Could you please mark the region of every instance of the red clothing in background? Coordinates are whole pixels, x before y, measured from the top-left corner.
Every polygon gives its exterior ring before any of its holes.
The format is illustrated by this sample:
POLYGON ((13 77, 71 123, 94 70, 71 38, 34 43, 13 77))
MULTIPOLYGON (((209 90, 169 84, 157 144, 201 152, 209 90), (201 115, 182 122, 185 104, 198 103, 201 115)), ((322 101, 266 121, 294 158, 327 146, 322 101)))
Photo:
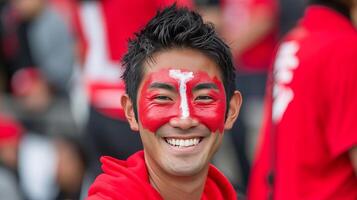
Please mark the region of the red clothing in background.
MULTIPOLYGON (((150 184, 147 170, 144 158, 144 151, 140 151, 130 157, 125 161, 120 160, 110 157, 102 157, 101 160, 104 173, 98 176, 94 183, 90 188, 87 200, 121 200, 128 199, 157 200, 161 200, 163 199, 157 191, 150 184)), ((237 199, 235 190, 230 183, 221 172, 212 165, 210 166, 203 194, 201 200, 235 200, 237 199)))
MULTIPOLYGON (((123 82, 120 77, 123 71, 120 61, 127 49, 128 40, 133 37, 135 32, 139 31, 156 14, 157 10, 176 2, 173 0, 138 0, 132 1, 110 0, 104 0, 102 1, 93 1, 83 2, 79 7, 78 16, 79 32, 81 36, 80 40, 84 42, 84 49, 82 62, 84 73, 84 78, 87 86, 89 99, 92 106, 102 113, 109 117, 114 118, 125 119, 123 111, 120 104, 120 99, 126 90, 123 82)), ((192 7, 191 0, 178 0, 177 5, 192 7)))
POLYGON ((275 82, 273 92, 273 109, 271 109, 271 98, 267 102, 265 122, 263 129, 262 145, 254 165, 248 192, 248 199, 253 200, 266 199, 271 191, 275 200, 332 200, 336 199, 347 200, 357 200, 357 180, 349 156, 349 149, 357 145, 357 125, 356 121, 357 105, 357 31, 345 16, 329 8, 321 6, 310 6, 297 27, 290 32, 279 48, 274 66, 275 82), (268 174, 272 169, 274 173, 274 185, 273 190, 269 190, 268 174))
MULTIPOLYGON (((278 2, 275 0, 223 0, 222 3, 223 14, 223 18, 225 26, 232 30, 240 30, 240 32, 249 26, 251 20, 254 14, 256 7, 264 7, 266 14, 271 16, 277 23, 278 15, 278 2)), ((235 57, 236 65, 240 68, 248 72, 267 71, 271 63, 273 57, 273 53, 277 42, 278 35, 278 31, 277 27, 274 27, 264 36, 254 44, 239 55, 235 57)), ((233 41, 228 41, 229 43, 233 41)))
POLYGON ((14 141, 19 142, 20 139, 23 133, 23 129, 21 125, 14 120, 9 117, 0 114, 0 146, 5 145, 10 141, 14 141))

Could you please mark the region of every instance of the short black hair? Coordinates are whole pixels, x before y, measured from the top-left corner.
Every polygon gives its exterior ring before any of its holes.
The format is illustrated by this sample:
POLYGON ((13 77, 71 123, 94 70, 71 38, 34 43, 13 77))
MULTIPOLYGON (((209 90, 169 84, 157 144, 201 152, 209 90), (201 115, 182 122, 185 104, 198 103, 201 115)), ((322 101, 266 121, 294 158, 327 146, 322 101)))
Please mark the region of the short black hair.
POLYGON ((176 6, 174 3, 173 5, 157 12, 156 16, 150 20, 146 26, 142 30, 135 34, 135 38, 129 41, 128 51, 124 56, 122 62, 125 68, 123 76, 126 86, 126 92, 132 101, 136 119, 137 117, 137 92, 144 73, 143 67, 144 63, 151 60, 154 53, 160 52, 165 50, 178 48, 198 50, 214 61, 219 67, 222 76, 228 103, 231 98, 235 89, 235 69, 232 60, 232 55, 228 46, 217 34, 212 23, 204 23, 202 17, 197 13, 186 8, 176 6))

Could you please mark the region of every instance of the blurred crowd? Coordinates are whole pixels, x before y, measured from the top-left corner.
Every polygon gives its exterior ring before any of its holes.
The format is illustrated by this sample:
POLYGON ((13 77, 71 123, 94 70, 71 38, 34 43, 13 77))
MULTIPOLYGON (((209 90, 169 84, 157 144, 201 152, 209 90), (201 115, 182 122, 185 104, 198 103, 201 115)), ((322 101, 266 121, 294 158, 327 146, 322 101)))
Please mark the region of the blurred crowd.
MULTIPOLYGON (((120 60, 126 49, 128 39, 154 15, 158 9, 175 1, 167 0, 137 0, 133 1, 111 0, 0 0, 0 199, 13 200, 17 199, 36 200, 67 199, 82 199, 86 194, 88 186, 100 171, 99 156, 108 155, 123 159, 142 148, 138 134, 132 133, 125 120, 119 99, 124 92, 125 87, 120 78, 122 71, 120 60)), ((238 190, 245 192, 263 114, 263 102, 268 74, 276 47, 282 35, 292 28, 303 13, 306 2, 301 0, 181 0, 176 3, 198 10, 206 20, 212 22, 232 49, 237 70, 237 87, 242 93, 244 102, 240 117, 232 131, 226 135, 226 143, 216 157, 214 161, 231 180, 238 190)))

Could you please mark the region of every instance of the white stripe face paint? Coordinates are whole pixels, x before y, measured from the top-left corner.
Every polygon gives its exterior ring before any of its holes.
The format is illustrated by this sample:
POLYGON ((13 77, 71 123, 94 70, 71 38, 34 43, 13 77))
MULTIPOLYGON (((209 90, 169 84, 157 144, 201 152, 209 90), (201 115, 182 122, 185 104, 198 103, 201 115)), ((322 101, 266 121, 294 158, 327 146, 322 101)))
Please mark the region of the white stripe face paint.
POLYGON ((186 87, 186 83, 194 77, 193 74, 193 72, 181 72, 181 70, 169 70, 169 76, 179 81, 179 92, 181 100, 180 102, 181 114, 181 118, 183 119, 189 117, 190 115, 188 104, 186 87))

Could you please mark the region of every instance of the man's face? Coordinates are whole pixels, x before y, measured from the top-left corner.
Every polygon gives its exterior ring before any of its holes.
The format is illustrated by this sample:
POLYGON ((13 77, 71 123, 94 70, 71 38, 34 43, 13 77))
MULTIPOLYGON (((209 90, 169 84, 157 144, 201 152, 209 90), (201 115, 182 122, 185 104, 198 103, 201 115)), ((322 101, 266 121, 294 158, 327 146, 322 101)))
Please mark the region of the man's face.
POLYGON ((144 147, 147 164, 151 167, 163 172, 173 175, 183 176, 194 175, 207 168, 209 162, 221 143, 225 125, 226 97, 221 75, 219 69, 213 61, 203 54, 195 50, 183 49, 175 49, 158 53, 153 56, 154 61, 144 65, 144 77, 139 87, 137 104, 138 108, 138 116, 139 120, 138 127, 144 147))

